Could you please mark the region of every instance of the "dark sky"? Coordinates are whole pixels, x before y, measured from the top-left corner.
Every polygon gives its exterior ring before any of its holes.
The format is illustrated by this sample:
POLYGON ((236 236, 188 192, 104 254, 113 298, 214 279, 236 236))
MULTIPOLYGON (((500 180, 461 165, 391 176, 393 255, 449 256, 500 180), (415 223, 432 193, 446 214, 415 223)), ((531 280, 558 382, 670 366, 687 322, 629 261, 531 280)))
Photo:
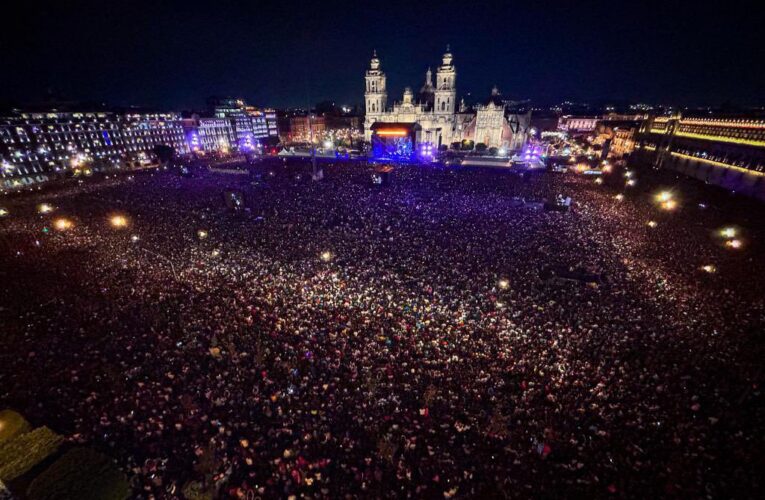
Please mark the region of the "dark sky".
POLYGON ((255 104, 279 107, 304 106, 327 98, 342 104, 362 103, 363 77, 372 49, 376 47, 389 81, 389 99, 399 99, 405 84, 419 89, 427 65, 437 66, 446 44, 450 42, 458 74, 458 92, 485 96, 496 82, 505 96, 551 103, 567 100, 625 100, 686 105, 714 105, 729 101, 739 104, 764 104, 765 19, 756 2, 719 1, 708 7, 699 2, 648 1, 570 2, 521 1, 399 1, 390 0, 343 2, 321 1, 171 1, 48 1, 21 0, 18 13, 5 12, 0 38, 0 102, 41 100, 50 88, 70 100, 106 101, 112 105, 142 105, 169 108, 200 108, 209 95, 240 95, 255 104))

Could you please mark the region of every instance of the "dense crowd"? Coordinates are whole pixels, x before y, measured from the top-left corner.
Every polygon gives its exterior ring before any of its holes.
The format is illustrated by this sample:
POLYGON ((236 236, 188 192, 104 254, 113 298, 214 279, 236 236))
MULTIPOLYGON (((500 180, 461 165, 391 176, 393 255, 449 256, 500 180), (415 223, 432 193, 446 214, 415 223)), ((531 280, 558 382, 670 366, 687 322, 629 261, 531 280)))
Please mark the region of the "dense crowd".
POLYGON ((417 166, 398 166, 391 187, 371 187, 367 166, 347 164, 325 166, 325 180, 312 183, 306 164, 277 162, 257 166, 260 177, 199 171, 187 178, 168 171, 109 181, 8 201, 9 215, 0 221, 0 312, 5 346, 0 355, 0 406, 21 410, 29 419, 108 452, 130 476, 137 498, 194 498, 194 494, 232 498, 279 498, 758 497, 762 492, 764 424, 762 398, 764 264, 756 228, 747 228, 744 249, 725 249, 714 230, 730 221, 724 211, 689 203, 672 213, 659 211, 646 194, 630 194, 618 202, 615 189, 574 174, 510 174, 417 166), (571 212, 546 211, 533 202, 559 194, 573 197, 571 212), (247 210, 231 211, 223 202, 226 188, 244 192, 247 210), (114 214, 126 216, 126 228, 108 224, 114 214), (73 227, 58 231, 55 218, 68 217, 73 227), (43 201, 56 208, 47 215, 34 210, 43 201))

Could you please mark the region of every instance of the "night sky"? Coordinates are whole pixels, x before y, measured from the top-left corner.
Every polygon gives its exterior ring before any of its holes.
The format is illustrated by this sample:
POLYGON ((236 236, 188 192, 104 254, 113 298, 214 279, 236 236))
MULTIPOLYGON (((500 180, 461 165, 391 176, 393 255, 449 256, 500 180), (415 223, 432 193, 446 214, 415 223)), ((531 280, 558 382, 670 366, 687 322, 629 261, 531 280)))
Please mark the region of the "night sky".
POLYGON ((435 67, 449 42, 457 69, 457 92, 483 98, 496 83, 506 97, 544 103, 616 100, 687 105, 765 104, 762 66, 765 59, 764 17, 754 7, 758 2, 717 2, 708 8, 698 2, 646 1, 575 2, 365 1, 347 2, 315 1, 156 1, 85 2, 22 1, 19 13, 5 12, 0 41, 0 102, 20 103, 43 100, 51 88, 61 99, 106 102, 113 106, 135 105, 179 109, 201 108, 209 95, 241 95, 254 104, 278 107, 306 106, 326 99, 349 105, 362 103, 363 76, 373 48, 377 50, 388 77, 389 101, 399 98, 405 85, 419 89, 427 65, 435 67))

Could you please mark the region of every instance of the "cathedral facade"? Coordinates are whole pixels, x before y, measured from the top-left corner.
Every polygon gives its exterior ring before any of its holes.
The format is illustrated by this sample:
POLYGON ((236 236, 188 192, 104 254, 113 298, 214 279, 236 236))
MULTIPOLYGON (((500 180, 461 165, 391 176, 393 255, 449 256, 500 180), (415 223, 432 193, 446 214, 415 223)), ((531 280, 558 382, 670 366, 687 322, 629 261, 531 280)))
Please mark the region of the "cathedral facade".
POLYGON ((427 70, 424 83, 416 97, 409 87, 405 89, 402 100, 388 107, 387 100, 386 76, 381 67, 380 61, 375 51, 365 76, 365 119, 364 124, 365 140, 371 140, 371 127, 375 122, 403 123, 417 123, 422 129, 422 141, 438 147, 464 141, 484 144, 488 147, 504 148, 511 150, 522 148, 528 134, 530 115, 508 115, 496 87, 487 101, 468 110, 463 101, 457 102, 456 73, 452 55, 448 48, 442 59, 442 64, 437 68, 434 82, 431 68, 427 70))

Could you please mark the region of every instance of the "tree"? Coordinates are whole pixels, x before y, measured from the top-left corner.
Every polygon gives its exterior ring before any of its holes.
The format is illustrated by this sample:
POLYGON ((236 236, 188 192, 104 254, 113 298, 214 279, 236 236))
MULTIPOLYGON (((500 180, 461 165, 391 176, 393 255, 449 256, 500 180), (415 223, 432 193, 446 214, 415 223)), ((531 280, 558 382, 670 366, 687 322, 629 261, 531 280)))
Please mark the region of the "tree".
POLYGON ((466 139, 462 141, 461 148, 462 150, 467 151, 473 150, 474 146, 474 141, 466 139))
POLYGON ((498 148, 494 147, 490 147, 488 151, 490 155, 495 156, 498 154, 498 148))
POLYGON ((461 149, 461 143, 458 141, 456 142, 451 143, 450 148, 451 149, 456 151, 461 149))
POLYGON ((487 148, 487 145, 483 143, 477 143, 475 146, 475 150, 479 152, 485 152, 487 148))
POLYGON ((446 144, 441 144, 438 148, 438 150, 442 152, 447 151, 448 148, 446 144))
POLYGON ((163 144, 154 146, 153 151, 157 158, 162 164, 166 164, 170 162, 174 158, 175 154, 175 150, 171 147, 163 144))
POLYGON ((130 488, 126 477, 114 464, 110 458, 89 448, 74 448, 68 451, 36 478, 32 482, 27 490, 28 497, 32 500, 49 500, 71 498, 88 498, 108 500, 124 500, 130 496, 130 488))

